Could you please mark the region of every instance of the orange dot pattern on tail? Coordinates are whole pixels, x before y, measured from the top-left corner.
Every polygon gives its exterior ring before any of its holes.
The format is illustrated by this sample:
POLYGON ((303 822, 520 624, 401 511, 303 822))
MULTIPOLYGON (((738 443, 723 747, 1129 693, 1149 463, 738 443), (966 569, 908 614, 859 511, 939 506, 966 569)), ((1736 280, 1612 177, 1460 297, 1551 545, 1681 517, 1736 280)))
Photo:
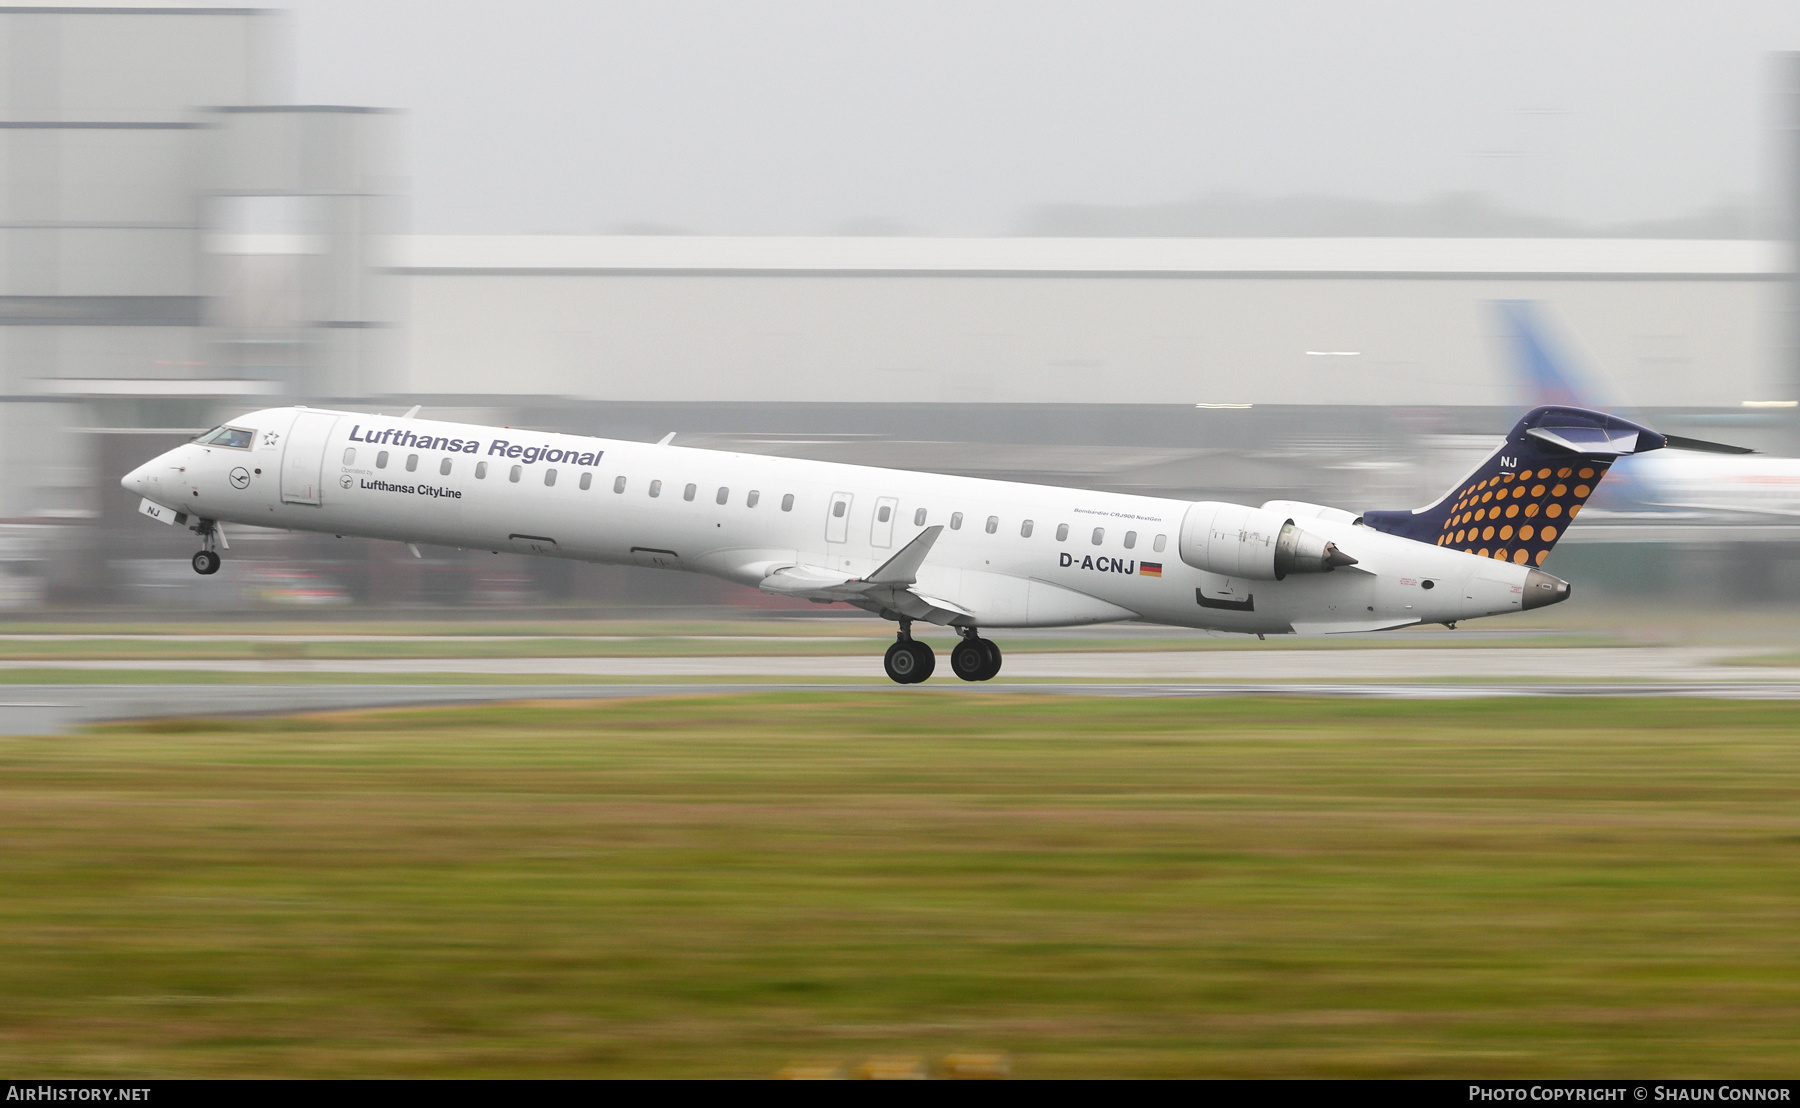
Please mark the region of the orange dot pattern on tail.
POLYGON ((1552 523, 1490 524, 1484 521, 1503 519, 1520 521, 1543 519, 1549 521, 1575 517, 1609 467, 1603 464, 1583 464, 1499 474, 1475 481, 1458 491, 1436 544, 1521 565, 1541 565, 1564 528, 1552 523), (1481 544, 1497 539, 1508 545, 1489 548, 1481 544))

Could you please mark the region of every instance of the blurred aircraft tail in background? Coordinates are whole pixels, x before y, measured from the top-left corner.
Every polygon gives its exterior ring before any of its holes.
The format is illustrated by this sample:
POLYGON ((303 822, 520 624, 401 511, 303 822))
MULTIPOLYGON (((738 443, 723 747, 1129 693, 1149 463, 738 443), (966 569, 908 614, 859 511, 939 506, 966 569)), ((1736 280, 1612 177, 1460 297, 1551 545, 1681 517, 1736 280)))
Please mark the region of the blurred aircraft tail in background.
MULTIPOLYGON (((1794 487, 1800 483, 1800 462, 1780 457, 1726 462, 1664 454, 1640 461, 1621 459, 1604 491, 1595 497, 1594 508, 1610 513, 1743 513, 1784 516, 1794 514, 1794 487)), ((1596 389, 1548 336, 1540 304, 1528 300, 1495 301, 1506 330, 1513 354, 1512 367, 1532 404, 1589 407, 1598 399, 1596 389)), ((1743 455, 1755 453, 1746 448, 1671 435, 1665 441, 1674 450, 1717 455, 1743 455)))
POLYGON ((1533 406, 1558 405, 1592 409, 1608 403, 1614 398, 1600 396, 1597 389, 1572 367, 1559 349, 1549 339, 1540 308, 1535 301, 1503 300, 1493 302, 1505 324, 1513 355, 1511 365, 1526 392, 1525 401, 1533 406))
MULTIPOLYGON (((1550 338, 1540 303, 1524 300, 1503 300, 1494 302, 1505 327, 1511 355, 1510 365, 1525 394, 1523 399, 1532 406, 1559 405, 1590 409, 1615 398, 1603 397, 1584 374, 1574 368, 1561 347, 1550 338)), ((1645 467, 1628 464, 1618 466, 1603 492, 1596 497, 1594 506, 1603 512, 1652 510, 1664 500, 1645 467)))

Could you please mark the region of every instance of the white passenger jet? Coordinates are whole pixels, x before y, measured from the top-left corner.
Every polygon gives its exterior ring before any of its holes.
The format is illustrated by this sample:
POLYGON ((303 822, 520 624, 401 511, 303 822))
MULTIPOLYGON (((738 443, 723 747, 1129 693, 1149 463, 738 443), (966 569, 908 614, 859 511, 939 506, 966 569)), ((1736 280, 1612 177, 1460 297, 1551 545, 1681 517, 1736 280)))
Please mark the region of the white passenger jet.
POLYGON ((982 629, 1068 626, 1132 620, 1259 635, 1374 631, 1532 609, 1566 599, 1570 586, 1538 568, 1615 459, 1664 447, 1665 436, 1615 417, 1574 407, 1546 406, 1527 413, 1489 457, 1427 508, 1357 512, 1287 500, 1255 506, 1188 501, 697 449, 420 420, 295 407, 255 411, 147 462, 121 480, 147 516, 196 531, 204 547, 191 560, 201 575, 218 571, 228 523, 699 572, 782 596, 851 604, 899 624, 884 664, 893 681, 912 684, 932 676, 936 656, 910 633, 917 620, 957 630, 950 667, 964 681, 989 680, 1001 669, 1001 652, 982 629))

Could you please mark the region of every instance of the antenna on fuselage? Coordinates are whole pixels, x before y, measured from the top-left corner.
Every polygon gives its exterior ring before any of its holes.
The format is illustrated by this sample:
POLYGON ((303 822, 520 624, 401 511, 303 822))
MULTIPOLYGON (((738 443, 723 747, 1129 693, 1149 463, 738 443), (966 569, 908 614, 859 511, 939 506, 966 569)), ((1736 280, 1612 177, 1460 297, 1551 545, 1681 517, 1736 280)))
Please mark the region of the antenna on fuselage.
POLYGON ((415 417, 419 413, 422 408, 422 404, 415 404, 399 418, 408 419, 415 417))
POLYGON ((659 440, 656 445, 669 445, 676 436, 677 432, 670 432, 659 440))

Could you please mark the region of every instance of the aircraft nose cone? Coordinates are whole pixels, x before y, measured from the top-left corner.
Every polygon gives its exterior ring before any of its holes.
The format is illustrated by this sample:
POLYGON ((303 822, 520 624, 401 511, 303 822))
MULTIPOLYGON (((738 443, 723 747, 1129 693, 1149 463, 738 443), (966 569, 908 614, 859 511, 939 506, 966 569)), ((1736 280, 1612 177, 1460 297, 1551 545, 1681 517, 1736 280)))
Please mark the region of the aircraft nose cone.
POLYGON ((1532 569, 1528 575, 1521 603, 1521 610, 1529 610, 1562 602, 1570 597, 1571 589, 1569 583, 1540 570, 1532 569))
POLYGON ((121 487, 127 491, 140 495, 147 495, 149 484, 146 477, 147 466, 140 466, 124 476, 121 480, 121 487))

